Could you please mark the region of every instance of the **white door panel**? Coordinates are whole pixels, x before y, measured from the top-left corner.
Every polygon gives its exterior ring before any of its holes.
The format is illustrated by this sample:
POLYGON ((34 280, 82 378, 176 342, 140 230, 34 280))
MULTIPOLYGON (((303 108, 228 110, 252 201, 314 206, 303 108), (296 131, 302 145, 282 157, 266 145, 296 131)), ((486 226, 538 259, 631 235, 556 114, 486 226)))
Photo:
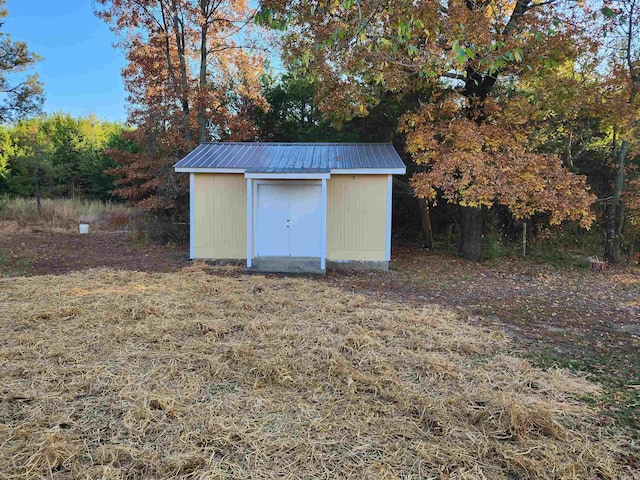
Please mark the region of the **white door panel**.
POLYGON ((321 187, 316 185, 306 185, 291 187, 290 196, 290 218, 291 222, 290 235, 290 255, 300 257, 319 257, 321 248, 321 187))
POLYGON ((257 184, 257 223, 255 244, 256 256, 289 256, 289 228, 288 224, 289 210, 289 194, 288 187, 281 185, 257 184))
POLYGON ((322 232, 321 217, 321 210, 322 194, 320 185, 282 184, 257 184, 257 200, 255 246, 256 256, 276 256, 321 257, 321 236, 322 232))

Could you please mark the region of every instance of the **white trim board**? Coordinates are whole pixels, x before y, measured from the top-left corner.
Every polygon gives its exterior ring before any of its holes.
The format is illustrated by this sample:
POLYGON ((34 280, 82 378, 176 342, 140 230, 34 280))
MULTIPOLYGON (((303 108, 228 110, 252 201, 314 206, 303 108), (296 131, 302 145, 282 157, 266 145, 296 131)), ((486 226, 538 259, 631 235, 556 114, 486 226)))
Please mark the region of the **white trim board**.
POLYGON ((195 174, 190 172, 189 185, 189 197, 190 213, 189 222, 190 226, 189 239, 189 251, 190 259, 195 259, 195 174))
POLYGON ((246 173, 246 168, 240 168, 236 169, 228 168, 209 168, 187 167, 174 167, 175 172, 182 173, 227 173, 244 174, 249 178, 274 178, 266 175, 288 175, 281 178, 312 178, 308 175, 320 175, 314 178, 330 178, 322 175, 353 175, 357 174, 374 175, 378 174, 389 175, 402 175, 406 173, 406 168, 370 168, 348 169, 331 169, 330 173, 275 173, 271 174, 267 173, 246 173))
POLYGON ((271 179, 290 179, 294 180, 299 179, 327 179, 330 177, 330 173, 245 173, 244 176, 248 179, 262 179, 266 180, 271 179))
POLYGON ((254 182, 251 178, 246 180, 247 184, 247 249, 246 268, 252 268, 253 252, 253 186, 254 182))
POLYGON ((252 259, 255 254, 254 241, 255 243, 255 233, 258 227, 257 222, 257 212, 258 184, 262 182, 255 180, 249 179, 246 181, 251 181, 252 210, 252 214, 250 219, 248 219, 248 223, 250 221, 252 226, 251 229, 251 233, 252 235, 250 240, 252 246, 251 251, 251 255, 252 259))
POLYGON ((391 168, 387 169, 381 168, 373 168, 369 169, 365 168, 361 168, 359 169, 331 169, 331 174, 339 175, 343 175, 365 174, 365 175, 378 174, 392 175, 395 174, 402 175, 406 173, 406 168, 391 168))
POLYGON ((185 167, 174 167, 174 171, 178 173, 236 173, 240 174, 244 173, 246 169, 217 168, 207 168, 185 167))
POLYGON ((392 209, 392 199, 393 179, 393 175, 388 175, 387 190, 386 220, 386 228, 385 261, 389 262, 391 255, 391 245, 392 209))
POLYGON ((320 185, 322 179, 295 179, 291 180, 279 179, 252 179, 254 184, 269 184, 292 185, 320 185))
POLYGON ((327 240, 326 242, 327 236, 327 179, 323 178, 321 181, 321 243, 320 251, 321 253, 321 259, 320 270, 326 270, 327 240))

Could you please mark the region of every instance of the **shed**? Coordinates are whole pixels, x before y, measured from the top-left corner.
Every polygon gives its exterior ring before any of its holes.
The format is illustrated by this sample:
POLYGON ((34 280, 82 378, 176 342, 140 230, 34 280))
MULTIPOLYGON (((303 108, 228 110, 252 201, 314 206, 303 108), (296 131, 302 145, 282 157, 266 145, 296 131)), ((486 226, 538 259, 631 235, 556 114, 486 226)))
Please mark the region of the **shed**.
POLYGON ((190 257, 194 259, 246 261, 247 268, 262 271, 315 271, 322 273, 327 267, 387 269, 391 251, 392 175, 406 173, 406 167, 391 144, 299 143, 221 143, 203 143, 175 165, 175 171, 190 173, 190 257))

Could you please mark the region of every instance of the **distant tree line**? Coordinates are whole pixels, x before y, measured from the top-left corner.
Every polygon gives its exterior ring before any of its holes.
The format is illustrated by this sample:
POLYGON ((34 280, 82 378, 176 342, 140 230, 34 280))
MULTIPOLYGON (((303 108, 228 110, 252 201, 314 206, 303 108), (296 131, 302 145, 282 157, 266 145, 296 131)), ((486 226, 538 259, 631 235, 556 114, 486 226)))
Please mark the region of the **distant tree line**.
POLYGON ((113 158, 106 153, 112 148, 129 148, 122 136, 124 130, 122 124, 101 120, 92 115, 74 119, 68 114, 58 113, 19 121, 11 125, 0 127, 0 142, 2 153, 6 160, 6 168, 0 180, 0 195, 9 196, 38 197, 75 197, 104 200, 110 199, 114 184, 115 177, 110 171, 116 166, 113 158))

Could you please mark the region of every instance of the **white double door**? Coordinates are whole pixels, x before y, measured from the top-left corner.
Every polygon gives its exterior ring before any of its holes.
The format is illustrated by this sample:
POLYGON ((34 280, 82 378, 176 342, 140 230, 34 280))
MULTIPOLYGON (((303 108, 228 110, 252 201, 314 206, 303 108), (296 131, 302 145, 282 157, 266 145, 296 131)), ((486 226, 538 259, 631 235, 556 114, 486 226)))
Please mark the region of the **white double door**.
POLYGON ((256 256, 321 257, 322 216, 322 192, 320 184, 280 183, 257 183, 256 233, 254 247, 256 256))

